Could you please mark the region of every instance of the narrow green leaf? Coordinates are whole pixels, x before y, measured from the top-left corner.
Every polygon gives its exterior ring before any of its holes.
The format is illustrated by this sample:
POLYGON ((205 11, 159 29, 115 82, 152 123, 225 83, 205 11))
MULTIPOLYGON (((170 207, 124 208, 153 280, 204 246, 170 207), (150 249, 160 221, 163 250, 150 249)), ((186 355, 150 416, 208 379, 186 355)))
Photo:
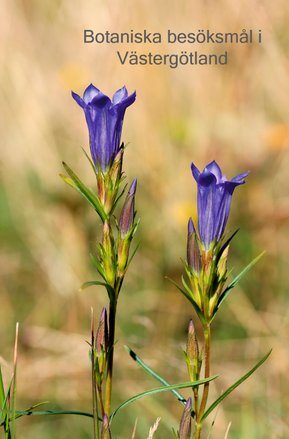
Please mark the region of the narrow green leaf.
POLYGON ((216 308, 214 312, 214 317, 222 302, 225 300, 229 293, 236 285, 245 274, 258 262, 265 253, 265 251, 259 255, 244 268, 233 280, 225 289, 221 294, 218 300, 216 308))
POLYGON ((271 349, 257 364, 244 375, 235 383, 231 386, 213 403, 211 405, 206 411, 203 416, 201 420, 204 420, 227 396, 243 382, 253 374, 267 359, 273 350, 271 349))
POLYGON ((7 424, 6 420, 7 418, 7 400, 5 395, 4 384, 3 382, 2 369, 0 365, 0 409, 1 407, 0 414, 0 421, 4 426, 4 422, 6 426, 7 424))
POLYGON ((2 411, 8 410, 8 404, 7 404, 11 393, 12 379, 9 384, 9 386, 7 392, 6 391, 5 397, 3 402, 1 411, 4 412, 2 411))
MULTIPOLYGON (((151 376, 157 380, 157 381, 166 386, 170 386, 170 385, 167 381, 148 366, 134 351, 127 346, 125 345, 124 347, 130 356, 135 362, 141 366, 144 371, 145 371, 151 376)), ((179 400, 184 406, 186 402, 186 398, 184 398, 177 390, 173 389, 171 391, 178 400, 179 400)))
POLYGON ((175 439, 179 439, 180 437, 178 433, 172 428, 172 433, 175 439))
MULTIPOLYGON (((116 199, 114 201, 110 214, 111 215, 113 214, 118 203, 118 202, 122 197, 124 193, 127 186, 127 184, 126 184, 123 189, 122 189, 120 194, 116 196, 116 199)), ((117 186, 117 193, 119 190, 119 186, 121 182, 122 181, 120 181, 117 186)))
POLYGON ((119 410, 125 407, 135 401, 144 397, 163 392, 171 391, 176 389, 180 389, 192 387, 196 387, 205 383, 213 380, 217 378, 217 375, 204 379, 196 381, 182 383, 173 385, 155 388, 138 394, 133 396, 125 401, 115 409, 111 415, 110 419, 112 420, 115 416, 119 410))
POLYGON ((113 300, 115 295, 115 292, 113 288, 108 284, 107 283, 95 280, 91 281, 88 281, 82 284, 81 288, 80 286, 80 290, 81 290, 85 289, 91 286, 102 286, 106 288, 108 294, 110 299, 113 300))
MULTIPOLYGON (((75 415, 93 418, 93 415, 90 413, 80 411, 68 410, 52 410, 54 409, 41 411, 36 411, 32 409, 33 410, 16 410, 15 420, 24 416, 32 416, 63 415, 75 415)), ((0 425, 1 426, 5 425, 3 421, 0 425)), ((100 417, 99 420, 103 420, 100 417)))
POLYGON ((174 284, 177 288, 187 299, 193 306, 197 314, 201 321, 202 322, 204 322, 204 317, 202 313, 202 312, 197 304, 190 295, 175 282, 175 281, 168 277, 166 277, 170 282, 174 284))
POLYGON ((83 151, 91 166, 93 170, 96 177, 97 177, 97 173, 96 168, 92 160, 84 148, 82 148, 83 151))
MULTIPOLYGON (((50 401, 45 401, 36 404, 24 410, 20 411, 15 410, 15 414, 14 418, 11 415, 9 421, 13 420, 11 419, 17 419, 25 415, 19 414, 26 412, 24 413, 29 414, 30 414, 30 412, 42 405, 46 404, 50 401)), ((4 422, 0 423, 0 427, 1 426, 5 423, 2 423, 4 422)))
POLYGON ((105 277, 105 273, 100 263, 94 254, 91 253, 90 256, 93 264, 100 275, 104 280, 106 280, 105 277))
POLYGON ((11 410, 12 414, 12 439, 14 439, 16 434, 15 431, 15 421, 16 403, 17 383, 17 366, 18 346, 19 325, 18 321, 16 324, 15 338, 14 349, 13 369, 13 373, 12 398, 11 410))
POLYGON ((99 200, 96 194, 85 185, 72 170, 67 164, 63 162, 64 168, 69 176, 70 177, 60 174, 60 177, 69 185, 75 189, 83 195, 96 211, 99 215, 103 222, 104 222, 107 217, 99 200))
POLYGON ((125 268, 128 268, 136 253, 139 247, 139 244, 137 244, 130 257, 129 258, 128 262, 127 263, 127 267, 125 268))
POLYGON ((246 273, 257 263, 266 252, 264 250, 263 252, 250 262, 234 279, 230 284, 228 287, 229 288, 233 288, 246 273))
POLYGON ((217 265, 223 253, 229 245, 232 240, 238 232, 240 229, 238 228, 225 242, 220 249, 217 255, 216 260, 216 265, 217 265))
POLYGON ((0 405, 2 408, 5 398, 5 393, 3 381, 2 371, 1 364, 0 366, 0 405))
POLYGON ((53 410, 37 411, 31 410, 33 411, 17 411, 17 414, 21 414, 22 416, 26 415, 29 416, 34 415, 32 416, 52 415, 76 415, 81 416, 88 417, 92 418, 94 416, 90 413, 80 411, 68 410, 53 410))
POLYGON ((7 391, 3 402, 1 411, 2 413, 3 420, 1 424, 1 426, 4 426, 5 438, 10 439, 11 439, 11 433, 10 422, 8 414, 10 410, 9 403, 11 394, 11 390, 13 378, 12 378, 9 384, 8 390, 7 391))
POLYGON ((37 403, 31 406, 24 410, 26 411, 30 411, 41 406, 49 403, 49 401, 44 401, 37 403))

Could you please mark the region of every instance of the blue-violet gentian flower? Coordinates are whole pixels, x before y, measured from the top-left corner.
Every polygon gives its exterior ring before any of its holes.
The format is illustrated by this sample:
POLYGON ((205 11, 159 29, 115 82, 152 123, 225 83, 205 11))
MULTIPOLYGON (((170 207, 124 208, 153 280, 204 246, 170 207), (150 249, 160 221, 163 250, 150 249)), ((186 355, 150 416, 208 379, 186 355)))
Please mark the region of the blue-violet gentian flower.
POLYGON ((192 163, 191 168, 193 176, 197 182, 198 192, 197 196, 198 216, 198 224, 199 236, 206 249, 209 249, 211 243, 219 241, 223 235, 229 216, 232 195, 236 187, 245 183, 245 178, 249 172, 238 175, 231 180, 227 179, 216 162, 212 160, 201 173, 196 166, 192 163))
POLYGON ((95 165, 100 167, 105 172, 113 162, 121 147, 121 135, 124 116, 126 108, 132 104, 136 98, 136 92, 129 95, 125 86, 115 92, 112 99, 105 95, 91 83, 85 90, 82 98, 77 94, 72 91, 72 96, 78 104, 82 107, 84 111, 89 132, 89 136, 90 148, 92 159, 95 165))

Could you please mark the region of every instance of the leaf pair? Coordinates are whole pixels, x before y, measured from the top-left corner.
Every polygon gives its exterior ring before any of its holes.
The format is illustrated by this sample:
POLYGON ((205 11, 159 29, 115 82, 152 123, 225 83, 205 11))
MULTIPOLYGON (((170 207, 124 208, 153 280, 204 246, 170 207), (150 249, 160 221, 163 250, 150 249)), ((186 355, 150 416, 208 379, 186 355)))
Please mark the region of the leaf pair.
MULTIPOLYGON (((133 351, 129 347, 125 346, 125 348, 133 360, 142 367, 142 369, 155 379, 165 385, 162 391, 166 390, 171 392, 183 405, 186 403, 186 399, 176 390, 182 388, 191 387, 205 383, 206 380, 202 380, 194 382, 195 384, 188 385, 188 383, 184 383, 180 385, 175 385, 173 386, 169 385, 167 381, 152 369, 133 351)), ((272 351, 271 349, 269 352, 246 373, 215 400, 204 413, 201 420, 204 420, 225 398, 234 390, 254 373, 268 358, 272 351)), ((121 405, 114 413, 115 414, 119 409, 136 400, 143 396, 144 396, 158 392, 151 392, 149 391, 142 394, 136 395, 136 397, 131 398, 121 405)), ((211 381, 217 378, 217 376, 212 376, 207 381, 211 381)), ((192 410, 191 416, 194 417, 194 413, 192 410)))
MULTIPOLYGON (((230 292, 238 283, 243 276, 258 262, 265 253, 264 251, 250 262, 233 280, 224 290, 220 295, 217 302, 214 312, 212 316, 211 321, 213 320, 219 308, 222 303, 227 297, 230 292)), ((190 293, 190 289, 182 275, 182 281, 184 288, 180 287, 173 279, 168 278, 177 288, 187 299, 193 306, 201 322, 205 324, 205 318, 202 311, 197 304, 190 293)), ((228 246, 228 242, 222 247, 226 248, 228 246)), ((234 236, 237 232, 234 233, 230 239, 234 236)), ((220 253, 224 252, 221 249, 220 253)))

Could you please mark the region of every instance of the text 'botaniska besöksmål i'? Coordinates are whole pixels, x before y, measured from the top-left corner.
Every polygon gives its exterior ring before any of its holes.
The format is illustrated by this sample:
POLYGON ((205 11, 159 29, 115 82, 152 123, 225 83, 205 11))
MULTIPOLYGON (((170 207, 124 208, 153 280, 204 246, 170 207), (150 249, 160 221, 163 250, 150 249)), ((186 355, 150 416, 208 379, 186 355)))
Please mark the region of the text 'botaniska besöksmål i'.
POLYGON ((208 29, 199 29, 193 32, 176 32, 169 29, 165 32, 151 32, 145 29, 141 31, 115 32, 108 31, 100 32, 89 29, 84 29, 83 34, 83 42, 86 44, 94 44, 101 45, 108 44, 117 46, 115 53, 117 58, 121 65, 141 66, 150 65, 158 66, 165 65, 173 69, 181 66, 192 65, 226 65, 229 61, 229 53, 228 48, 233 45, 251 45, 262 44, 262 31, 259 29, 242 29, 236 32, 216 31, 212 31, 208 29), (158 52, 154 50, 142 51, 138 51, 138 45, 142 45, 142 50, 144 45, 152 46, 163 45, 169 49, 172 45, 177 50, 164 52, 158 52), (206 46, 210 48, 214 52, 202 51, 206 46), (126 46, 122 49, 121 45, 126 46))

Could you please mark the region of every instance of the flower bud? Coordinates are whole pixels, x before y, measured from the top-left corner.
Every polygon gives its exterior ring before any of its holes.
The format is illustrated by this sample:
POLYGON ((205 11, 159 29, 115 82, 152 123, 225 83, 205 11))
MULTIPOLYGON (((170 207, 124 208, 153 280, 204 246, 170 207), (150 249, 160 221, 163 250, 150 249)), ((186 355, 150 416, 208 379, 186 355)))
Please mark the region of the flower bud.
POLYGON ((190 320, 188 328, 188 333, 186 351, 186 359, 188 370, 189 376, 192 381, 200 379, 199 378, 201 365, 201 361, 198 342, 197 339, 194 325, 192 320, 190 320))
POLYGON ((118 277, 123 278, 125 272, 127 267, 128 260, 131 241, 136 227, 134 223, 135 211, 135 195, 137 184, 136 178, 132 183, 129 190, 120 216, 119 223, 119 230, 118 253, 118 277))
POLYGON ((131 185, 129 190, 121 212, 119 222, 119 227, 122 240, 123 239, 124 239, 131 229, 132 227, 135 214, 135 194, 137 186, 137 181, 138 180, 134 179, 131 185))
POLYGON ((95 342, 97 354, 99 355, 103 352, 106 352, 108 340, 108 332, 107 317, 107 313, 106 308, 103 308, 100 316, 99 323, 96 334, 96 338, 95 342))
POLYGON ((124 145, 122 142, 120 149, 115 158, 112 164, 111 168, 109 172, 110 172, 111 181, 115 184, 121 178, 123 159, 124 149, 124 145))
POLYGON ((187 260, 188 266, 198 273, 200 271, 201 267, 201 259, 199 247, 196 233, 194 225, 192 219, 190 218, 188 222, 188 226, 187 247, 187 260))
POLYGON ((102 256, 103 260, 103 266, 106 280, 109 285, 113 285, 115 280, 115 266, 114 245, 113 238, 110 225, 106 220, 103 226, 103 252, 102 256))
POLYGON ((191 437, 191 419, 192 403, 192 399, 190 396, 187 401, 185 407, 181 420, 180 424, 179 435, 180 439, 190 439, 191 437))
POLYGON ((186 352, 189 359, 192 362, 197 358, 199 357, 199 350, 198 343, 193 322, 193 320, 190 320, 188 328, 188 334, 186 352))
POLYGON ((218 268, 217 266, 219 277, 222 278, 226 278, 227 268, 227 261, 229 249, 229 245, 223 252, 218 262, 218 268))
POLYGON ((105 308, 103 308, 100 316, 99 321, 94 340, 93 345, 92 353, 94 356, 95 372, 96 380, 99 386, 101 386, 103 380, 103 376, 106 366, 107 351, 108 341, 108 333, 107 316, 107 312, 105 308))

